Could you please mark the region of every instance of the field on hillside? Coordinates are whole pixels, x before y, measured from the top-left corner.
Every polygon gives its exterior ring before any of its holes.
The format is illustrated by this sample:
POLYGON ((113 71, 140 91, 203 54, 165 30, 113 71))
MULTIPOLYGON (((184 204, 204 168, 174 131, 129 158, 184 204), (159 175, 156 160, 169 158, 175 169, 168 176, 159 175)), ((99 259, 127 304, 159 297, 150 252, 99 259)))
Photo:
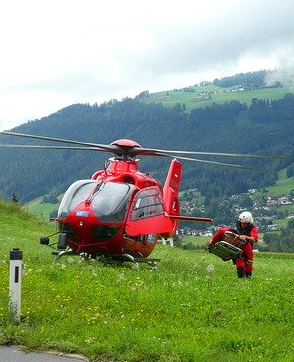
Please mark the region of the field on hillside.
MULTIPOLYGON (((55 204, 42 202, 43 198, 44 197, 40 197, 36 199, 35 199, 30 202, 26 203, 25 208, 32 214, 40 218, 45 221, 48 221, 50 216, 50 212, 57 211, 59 206, 59 203, 55 204)), ((60 201, 63 195, 60 195, 59 197, 60 201)))
POLYGON ((49 249, 39 244, 39 236, 53 232, 53 227, 19 210, 17 206, 0 203, 1 227, 0 264, 1 275, 0 292, 0 343, 21 345, 30 350, 54 350, 85 355, 92 361, 125 361, 132 362, 139 361, 182 362, 203 361, 207 362, 294 361, 294 308, 293 304, 294 282, 293 268, 294 258, 292 254, 256 254, 253 279, 238 280, 233 265, 203 251, 185 251, 161 245, 157 247, 152 256, 162 259, 156 270, 142 264, 137 270, 131 264, 111 265, 93 260, 83 260, 78 257, 64 258, 54 263, 49 249), (23 277, 22 313, 20 325, 12 323, 8 314, 8 295, 9 251, 16 246, 23 250, 25 269, 23 277))
POLYGON ((284 169, 279 172, 278 177, 278 181, 277 179, 276 185, 268 187, 267 188, 268 194, 271 196, 280 196, 289 194, 291 190, 294 190, 294 182, 293 177, 286 178, 286 169, 284 169))
POLYGON ((232 92, 229 88, 218 87, 211 84, 204 86, 192 86, 187 88, 196 90, 193 92, 189 92, 179 89, 164 91, 150 94, 143 98, 144 103, 157 103, 159 102, 166 106, 171 107, 177 104, 185 104, 187 109, 188 110, 209 106, 215 103, 221 104, 222 103, 231 101, 232 99, 249 104, 253 98, 274 100, 283 98, 283 96, 291 90, 286 87, 276 88, 265 88, 253 90, 237 91, 232 92), (209 95, 208 99, 205 95, 209 95))

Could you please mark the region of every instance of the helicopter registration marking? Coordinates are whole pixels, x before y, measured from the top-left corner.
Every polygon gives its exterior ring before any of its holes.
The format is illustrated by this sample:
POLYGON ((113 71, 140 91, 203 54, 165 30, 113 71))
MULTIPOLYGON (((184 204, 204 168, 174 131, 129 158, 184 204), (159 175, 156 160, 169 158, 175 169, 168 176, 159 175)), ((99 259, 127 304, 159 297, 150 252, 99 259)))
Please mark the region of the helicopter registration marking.
POLYGON ((76 216, 81 217, 88 217, 89 216, 89 212, 87 211, 77 210, 76 212, 76 216))

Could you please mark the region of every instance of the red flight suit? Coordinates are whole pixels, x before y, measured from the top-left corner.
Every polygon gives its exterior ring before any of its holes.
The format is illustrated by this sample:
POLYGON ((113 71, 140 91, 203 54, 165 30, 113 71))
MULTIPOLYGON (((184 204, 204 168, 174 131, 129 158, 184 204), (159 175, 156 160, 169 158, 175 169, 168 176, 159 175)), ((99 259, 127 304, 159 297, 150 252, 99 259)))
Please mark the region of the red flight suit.
MULTIPOLYGON (((241 277, 245 276, 249 278, 252 274, 253 268, 253 247, 251 242, 247 242, 241 246, 243 253, 240 257, 235 260, 235 264, 237 269, 238 276, 241 277)), ((228 227, 224 228, 220 228, 213 236, 209 243, 209 247, 210 246, 224 239, 224 233, 229 230, 234 232, 240 235, 246 235, 252 237, 257 243, 258 239, 258 229, 252 224, 247 225, 247 226, 242 228, 242 224, 238 221, 235 229, 228 227)))

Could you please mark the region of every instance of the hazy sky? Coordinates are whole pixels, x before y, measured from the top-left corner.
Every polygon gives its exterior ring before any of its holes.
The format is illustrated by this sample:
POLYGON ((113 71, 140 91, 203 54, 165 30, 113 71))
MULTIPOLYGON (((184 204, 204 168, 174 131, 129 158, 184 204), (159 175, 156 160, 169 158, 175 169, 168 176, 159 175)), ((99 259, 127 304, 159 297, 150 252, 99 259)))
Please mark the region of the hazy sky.
POLYGON ((9 129, 26 122, 46 116, 74 103, 97 103, 125 97, 133 97, 145 90, 152 92, 189 86, 199 82, 238 73, 263 69, 279 69, 285 76, 294 77, 294 0, 211 0, 199 1, 191 0, 171 1, 161 0, 142 2, 138 0, 25 0, 3 0, 0 6, 0 34, 1 44, 0 67, 0 130, 9 129))

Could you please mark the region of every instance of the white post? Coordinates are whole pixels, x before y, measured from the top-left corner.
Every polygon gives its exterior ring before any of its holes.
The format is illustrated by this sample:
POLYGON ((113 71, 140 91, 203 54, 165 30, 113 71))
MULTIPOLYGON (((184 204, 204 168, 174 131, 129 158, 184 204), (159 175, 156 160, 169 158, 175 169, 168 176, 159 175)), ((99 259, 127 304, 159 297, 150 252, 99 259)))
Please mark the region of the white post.
POLYGON ((9 295, 9 307, 11 315, 14 321, 18 323, 20 322, 21 306, 21 282, 23 265, 22 260, 23 256, 23 252, 19 249, 14 248, 14 249, 10 251, 10 272, 9 295))

